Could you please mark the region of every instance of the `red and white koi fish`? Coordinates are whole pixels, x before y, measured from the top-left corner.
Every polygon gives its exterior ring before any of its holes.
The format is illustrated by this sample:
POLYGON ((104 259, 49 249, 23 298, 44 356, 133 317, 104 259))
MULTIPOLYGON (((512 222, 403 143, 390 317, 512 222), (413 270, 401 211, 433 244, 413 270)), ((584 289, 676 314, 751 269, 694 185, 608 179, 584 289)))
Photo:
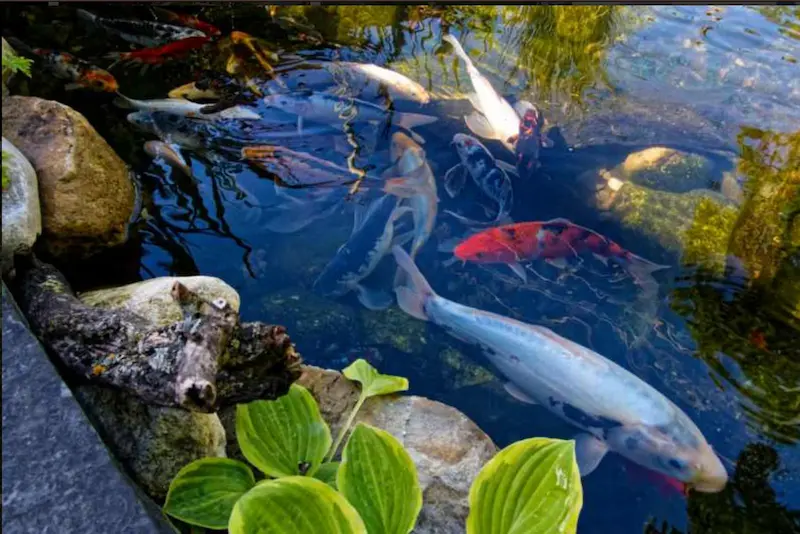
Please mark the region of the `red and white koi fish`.
POLYGON ((117 60, 108 68, 112 68, 119 63, 135 63, 143 65, 144 67, 156 65, 160 65, 170 60, 175 59, 182 58, 192 51, 203 47, 211 38, 203 36, 201 37, 191 37, 183 39, 160 46, 135 50, 127 52, 113 52, 106 55, 107 58, 117 60))
POLYGON ((192 15, 181 13, 177 13, 161 7, 153 6, 152 9, 160 19, 182 26, 195 29, 203 32, 206 36, 213 37, 219 36, 221 32, 219 28, 192 15))
POLYGON ((207 37, 204 32, 196 29, 152 21, 112 19, 100 17, 83 9, 78 9, 77 14, 80 18, 105 31, 116 35, 128 42, 146 47, 158 47, 176 41, 193 37, 207 37))

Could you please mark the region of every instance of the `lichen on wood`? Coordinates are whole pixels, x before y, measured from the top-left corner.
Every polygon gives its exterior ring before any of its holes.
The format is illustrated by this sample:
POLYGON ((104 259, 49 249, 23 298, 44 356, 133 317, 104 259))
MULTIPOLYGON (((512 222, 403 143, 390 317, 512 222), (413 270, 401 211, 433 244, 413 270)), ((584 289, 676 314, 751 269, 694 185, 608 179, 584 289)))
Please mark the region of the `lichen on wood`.
POLYGON ((143 317, 125 309, 107 310, 87 305, 78 299, 61 273, 55 267, 32 258, 18 258, 15 288, 17 299, 33 330, 62 369, 79 381, 127 391, 148 404, 175 407, 209 413, 221 406, 258 399, 271 399, 283 395, 300 374, 300 357, 283 327, 256 322, 240 323, 237 312, 223 299, 205 300, 179 282, 173 284, 171 294, 181 307, 184 318, 166 326, 156 326, 143 317))

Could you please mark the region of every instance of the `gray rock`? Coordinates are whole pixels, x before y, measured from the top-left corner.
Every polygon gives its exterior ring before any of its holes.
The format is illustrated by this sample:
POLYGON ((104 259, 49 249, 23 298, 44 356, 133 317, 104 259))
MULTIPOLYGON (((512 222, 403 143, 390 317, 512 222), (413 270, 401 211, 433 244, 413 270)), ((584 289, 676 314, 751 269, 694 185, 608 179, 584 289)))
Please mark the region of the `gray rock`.
MULTIPOLYGON (((355 420, 387 430, 402 443, 415 463, 423 493, 423 507, 414 532, 420 534, 460 534, 464 532, 468 510, 468 495, 472 482, 484 464, 498 451, 490 438, 472 421, 455 408, 422 397, 393 395, 370 398, 363 406, 355 420)), ((299 383, 308 388, 319 403, 322 414, 335 437, 358 398, 359 387, 335 371, 306 366, 299 383)))
MULTIPOLYGON (((194 460, 204 457, 224 457, 226 442, 225 431, 217 414, 195 413, 180 409, 149 406, 123 393, 94 386, 82 386, 75 391, 86 411, 94 418, 106 441, 141 486, 154 498, 165 497, 172 479, 182 467, 194 460)), ((126 309, 147 319, 158 327, 181 319, 180 309, 170 296, 170 289, 175 279, 208 300, 224 298, 238 311, 240 300, 235 290, 219 279, 205 276, 188 277, 162 277, 124 286, 83 293, 80 297, 84 303, 107 309, 126 309)))
POLYGON ((704 156, 661 146, 655 146, 631 154, 617 167, 611 170, 611 174, 624 182, 630 182, 644 187, 676 193, 681 193, 699 189, 706 189, 712 187, 718 179, 714 164, 704 156))
POLYGON ((23 154, 9 141, 3 137, 2 143, 3 161, 3 168, 9 179, 10 183, 2 192, 2 270, 4 275, 12 265, 14 254, 28 254, 41 231, 42 227, 37 178, 35 171, 23 154))
POLYGON ((33 97, 11 96, 3 99, 2 134, 17 147, 32 164, 38 177, 41 204, 43 233, 42 238, 45 249, 54 256, 88 256, 108 247, 124 243, 128 235, 128 229, 135 207, 136 193, 127 166, 81 114, 60 103, 33 97))
POLYGON ((140 485, 152 498, 159 499, 166 497, 170 482, 182 467, 197 459, 205 457, 224 457, 226 440, 224 429, 217 415, 191 412, 181 409, 150 406, 144 404, 139 400, 123 393, 94 386, 79 386, 74 393, 86 411, 96 422, 106 442, 140 485))
POLYGON ((147 534, 172 532, 163 520, 157 506, 142 495, 120 470, 69 390, 58 375, 41 346, 30 331, 4 284, 2 288, 2 435, 2 528, 4 532, 19 534, 80 533, 84 534, 135 533, 147 534))
POLYGON ((181 309, 171 296, 170 289, 177 279, 190 290, 209 301, 223 297, 238 313, 240 306, 239 294, 230 286, 218 278, 206 276, 192 276, 190 277, 160 277, 122 286, 91 291, 80 294, 79 298, 86 304, 106 309, 125 309, 149 320, 155 325, 162 326, 182 319, 181 309))

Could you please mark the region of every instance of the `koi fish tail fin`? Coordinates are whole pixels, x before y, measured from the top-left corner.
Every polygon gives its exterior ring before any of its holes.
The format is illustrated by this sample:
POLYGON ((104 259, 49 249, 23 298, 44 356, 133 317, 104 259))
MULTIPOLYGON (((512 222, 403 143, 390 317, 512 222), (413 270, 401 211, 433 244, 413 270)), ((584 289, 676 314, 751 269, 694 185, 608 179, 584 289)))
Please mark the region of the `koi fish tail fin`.
POLYGON ((667 265, 656 264, 638 256, 632 254, 627 258, 626 267, 628 271, 639 286, 648 287, 656 286, 658 285, 652 273, 671 267, 667 265))
POLYGON ((428 319, 425 309, 425 304, 428 299, 436 295, 409 255, 398 244, 391 249, 401 271, 395 279, 399 283, 395 287, 398 303, 401 309, 410 315, 422 320, 428 319))
POLYGON ((447 42, 452 45, 454 49, 454 53, 467 64, 471 64, 471 61, 460 43, 454 36, 448 34, 443 37, 442 40, 447 42))
POLYGON ((417 113, 403 112, 399 112, 395 114, 396 119, 394 123, 398 126, 407 130, 410 130, 415 127, 430 124, 437 121, 439 117, 417 113))

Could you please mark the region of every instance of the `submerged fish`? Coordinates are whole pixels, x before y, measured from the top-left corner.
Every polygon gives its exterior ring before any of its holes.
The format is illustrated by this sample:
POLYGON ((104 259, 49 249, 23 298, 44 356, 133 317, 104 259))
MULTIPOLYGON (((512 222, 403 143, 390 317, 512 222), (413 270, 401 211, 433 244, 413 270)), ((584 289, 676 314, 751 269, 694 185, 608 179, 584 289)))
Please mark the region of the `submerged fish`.
POLYGON ((187 176, 192 177, 193 175, 192 171, 188 164, 182 156, 177 148, 161 141, 151 141, 144 143, 143 148, 146 153, 155 159, 161 159, 171 167, 183 173, 187 176))
POLYGON ((431 96, 420 84, 397 72, 374 64, 368 64, 349 62, 331 62, 322 64, 324 68, 335 74, 341 74, 358 79, 363 77, 367 82, 373 81, 379 84, 384 84, 390 93, 402 98, 422 104, 430 103, 431 96))
POLYGON ((428 239, 434 227, 438 209, 438 198, 435 177, 426 159, 425 151, 412 139, 401 132, 396 132, 392 137, 391 150, 391 158, 395 163, 384 172, 383 176, 399 176, 395 178, 387 178, 383 191, 404 198, 404 204, 411 208, 414 221, 414 237, 411 248, 411 256, 415 257, 418 252, 428 239))
POLYGON ((209 37, 215 37, 221 34, 219 28, 192 15, 181 13, 177 13, 162 7, 152 6, 151 9, 158 15, 160 19, 201 31, 209 37))
POLYGON ((348 185, 358 180, 360 176, 352 172, 347 168, 309 154, 295 151, 286 147, 270 145, 244 147, 241 152, 242 158, 250 161, 255 165, 278 176, 283 183, 292 186, 348 185))
POLYGON ((452 143, 455 146, 461 162, 447 171, 444 178, 445 188, 451 198, 456 196, 462 189, 465 183, 467 174, 471 177, 477 187, 498 205, 494 223, 506 219, 513 205, 513 187, 507 171, 516 174, 516 169, 511 165, 496 159, 483 144, 474 137, 459 133, 454 135, 452 143))
POLYGON ((306 91, 292 93, 268 95, 263 100, 269 106, 283 110, 296 115, 300 118, 299 129, 302 129, 302 120, 306 119, 327 124, 338 125, 348 122, 385 122, 387 125, 391 123, 408 130, 414 127, 435 122, 439 118, 432 116, 413 113, 393 112, 382 107, 362 100, 337 96, 332 94, 306 91))
POLYGON ((220 98, 220 95, 212 88, 201 88, 197 87, 196 82, 189 82, 173 89, 169 91, 168 98, 194 100, 200 100, 204 99, 213 100, 220 98))
POLYGON ((233 31, 230 35, 231 42, 236 45, 241 45, 247 48, 266 73, 273 74, 274 70, 272 65, 278 61, 277 54, 267 49, 262 41, 244 32, 238 31, 233 31))
POLYGON ((682 410, 651 386, 622 367, 591 350, 558 335, 549 329, 455 303, 436 294, 408 255, 399 247, 394 247, 393 253, 401 269, 407 273, 408 284, 396 287, 398 304, 407 313, 419 319, 433 322, 460 340, 478 345, 493 364, 510 381, 505 385, 508 392, 523 402, 539 404, 586 433, 576 436, 576 457, 582 476, 590 475, 609 449, 638 464, 684 482, 701 492, 719 492, 725 487, 728 477, 726 470, 698 428, 682 410))
POLYGON ((133 64, 134 63, 142 65, 142 72, 146 71, 148 66, 156 65, 160 65, 170 60, 175 59, 182 58, 192 51, 201 48, 209 41, 209 37, 203 36, 201 37, 190 37, 166 44, 161 46, 141 49, 128 52, 112 52, 105 56, 110 59, 115 59, 115 62, 108 68, 112 68, 119 63, 133 64))
POLYGON ((352 235, 340 248, 314 283, 314 290, 330 297, 338 297, 356 290, 360 302, 369 309, 383 309, 391 305, 393 300, 390 294, 367 289, 361 282, 372 273, 393 245, 404 243, 412 237, 411 233, 394 236, 394 222, 409 209, 398 206, 399 199, 391 195, 384 195, 373 202, 365 209, 356 210, 352 235))
POLYGON ((610 260, 618 262, 627 269, 640 285, 653 286, 652 272, 669 267, 656 264, 632 253, 606 237, 592 230, 575 224, 566 219, 554 219, 549 221, 516 223, 488 229, 469 237, 456 246, 454 250, 455 256, 463 261, 469 261, 477 263, 501 263, 506 264, 525 281, 527 277, 520 262, 535 259, 543 259, 558 267, 562 267, 565 259, 586 252, 592 253, 599 261, 606 263, 610 260))
POLYGON ((551 147, 553 142, 541 131, 544 126, 544 119, 541 111, 533 104, 523 99, 515 103, 514 108, 520 117, 518 138, 515 145, 515 152, 517 159, 517 168, 520 173, 528 174, 540 166, 539 155, 541 147, 551 147))
POLYGON ((38 63, 57 78, 70 81, 65 86, 66 90, 85 89, 104 92, 114 92, 118 90, 118 84, 114 76, 108 72, 68 53, 50 49, 32 48, 16 38, 9 37, 8 42, 21 52, 35 57, 38 63))
POLYGON ((473 133, 483 138, 499 140, 508 150, 514 152, 514 144, 519 133, 519 124, 520 118, 510 104, 494 90, 491 84, 476 68, 456 38, 451 35, 446 35, 442 39, 451 44, 457 56, 463 60, 466 66, 474 91, 469 98, 476 111, 470 115, 465 117, 466 124, 473 133))
POLYGON ((119 93, 119 97, 115 101, 116 105, 123 108, 134 109, 141 111, 154 112, 158 111, 191 118, 210 120, 230 119, 251 120, 257 120, 262 117, 253 110, 243 106, 234 106, 215 113, 202 113, 206 105, 176 98, 141 100, 132 99, 119 93))
POLYGON ((199 30, 170 24, 152 21, 113 19, 100 17, 83 9, 77 9, 77 15, 83 20, 109 33, 114 34, 128 42, 146 47, 155 47, 165 45, 172 42, 193 37, 206 37, 205 33, 199 30))

